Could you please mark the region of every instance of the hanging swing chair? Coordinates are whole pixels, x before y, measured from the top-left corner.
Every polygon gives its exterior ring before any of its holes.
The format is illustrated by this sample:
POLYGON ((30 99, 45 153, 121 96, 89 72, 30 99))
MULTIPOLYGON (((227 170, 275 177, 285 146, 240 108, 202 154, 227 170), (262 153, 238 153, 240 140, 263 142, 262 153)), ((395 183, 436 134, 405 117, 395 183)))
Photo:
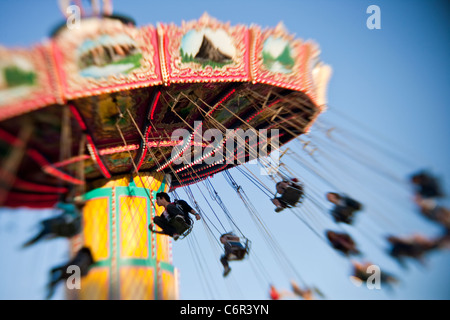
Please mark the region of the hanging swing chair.
POLYGON ((230 251, 227 256, 227 260, 230 261, 239 261, 244 259, 247 254, 248 256, 250 249, 251 241, 244 237, 241 238, 237 236, 231 234, 227 234, 222 236, 226 236, 226 241, 225 239, 224 244, 225 246, 229 246, 230 250, 230 251))
POLYGON ((244 240, 246 241, 240 242, 230 241, 229 244, 231 245, 232 253, 228 256, 228 260, 231 261, 237 261, 242 260, 246 257, 245 256, 249 254, 251 242, 247 239, 244 240))
POLYGON ((287 207, 294 207, 299 203, 300 203, 304 195, 303 188, 297 188, 292 186, 288 186, 284 192, 281 197, 281 200, 289 206, 287 207))
POLYGON ((178 216, 172 218, 169 222, 170 225, 174 227, 176 231, 180 236, 178 239, 182 239, 186 237, 192 230, 193 226, 193 221, 191 218, 191 224, 188 224, 182 217, 178 216))
MULTIPOLYGON (((303 185, 300 184, 296 182, 293 182, 285 188, 283 193, 277 198, 286 208, 290 208, 295 207, 303 200, 304 194, 303 185)), ((289 183, 289 181, 285 180, 281 181, 284 182, 289 183)))

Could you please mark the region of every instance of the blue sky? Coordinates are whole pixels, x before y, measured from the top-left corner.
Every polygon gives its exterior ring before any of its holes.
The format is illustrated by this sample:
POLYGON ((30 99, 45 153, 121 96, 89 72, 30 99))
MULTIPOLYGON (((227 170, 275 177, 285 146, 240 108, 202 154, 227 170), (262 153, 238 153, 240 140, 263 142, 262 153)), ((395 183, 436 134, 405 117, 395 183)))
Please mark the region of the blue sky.
MULTIPOLYGON (((177 24, 199 18, 205 11, 219 20, 249 25, 255 23, 263 27, 274 27, 282 20, 288 30, 299 38, 315 40, 321 47, 321 60, 332 66, 333 72, 328 91, 328 111, 321 116, 308 139, 317 144, 324 178, 339 189, 361 200, 367 207, 353 226, 344 227, 357 241, 366 258, 402 279, 393 291, 357 288, 349 280, 350 262, 332 250, 316 233, 328 227, 339 229, 328 220, 325 212, 320 212, 309 202, 297 212, 308 222, 309 227, 292 212, 274 213, 271 201, 237 171, 230 173, 241 184, 296 271, 280 263, 266 244, 267 234, 260 233, 245 208, 219 173, 211 181, 242 230, 252 241, 252 254, 247 261, 231 263, 232 271, 229 278, 222 279, 219 258, 222 253, 208 237, 202 224, 198 222, 189 238, 173 243, 174 263, 181 271, 180 296, 184 299, 267 299, 269 281, 281 289, 288 289, 290 278, 319 288, 329 299, 450 299, 449 251, 430 254, 425 267, 410 262, 407 270, 402 269, 383 252, 387 247, 382 237, 388 233, 407 235, 417 231, 435 237, 441 229, 420 217, 411 201, 411 190, 405 181, 410 173, 421 168, 428 168, 441 177, 446 192, 450 194, 450 154, 448 145, 450 112, 448 107, 450 75, 449 47, 450 25, 448 18, 449 6, 446 1, 333 1, 329 0, 305 1, 188 1, 115 1, 113 11, 133 17, 139 25, 173 22, 177 24), (381 8, 381 30, 370 30, 366 27, 367 7, 374 4, 381 8), (373 173, 368 168, 342 154, 341 149, 391 175, 390 180, 373 173), (336 139, 341 138, 341 144, 321 141, 320 129, 336 126, 336 139), (361 138, 367 138, 403 159, 402 163, 362 142, 361 138)), ((20 213, 3 211, 0 217, 1 257, 10 257, 0 262, 0 283, 8 283, 0 291, 0 298, 26 297, 39 299, 39 286, 32 293, 11 280, 11 273, 23 270, 39 257, 45 257, 32 279, 46 277, 45 266, 59 263, 65 259, 65 252, 56 252, 48 246, 62 246, 60 240, 37 246, 23 254, 13 249, 32 233, 39 218, 51 213, 20 213)), ((63 20, 55 0, 38 1, 6 1, 0 4, 0 44, 7 46, 29 46, 47 37, 51 30, 63 20)), ((299 175, 312 199, 327 209, 329 205, 322 196, 331 186, 316 175, 311 175, 293 156, 285 162, 299 175)), ((292 142, 287 146, 307 159, 299 142, 292 142)), ((200 202, 206 213, 211 214, 206 203, 200 202)), ((194 186, 197 201, 203 197, 194 186)), ((209 197, 204 185, 200 184, 203 193, 209 197)), ((449 205, 448 197, 442 204, 449 205)))

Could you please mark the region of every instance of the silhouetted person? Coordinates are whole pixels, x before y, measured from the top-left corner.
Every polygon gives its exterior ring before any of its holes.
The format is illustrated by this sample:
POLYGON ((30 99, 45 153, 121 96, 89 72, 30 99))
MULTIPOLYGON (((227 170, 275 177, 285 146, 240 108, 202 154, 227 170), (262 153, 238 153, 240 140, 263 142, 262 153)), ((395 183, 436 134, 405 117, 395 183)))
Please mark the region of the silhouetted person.
POLYGON ((161 192, 156 194, 156 204, 165 208, 164 212, 159 216, 153 217, 153 222, 160 227, 163 231, 154 231, 151 223, 149 226, 149 228, 152 232, 164 234, 171 236, 174 240, 178 239, 180 235, 177 231, 173 224, 171 222, 173 218, 179 222, 177 223, 185 224, 184 212, 173 203, 170 202, 170 197, 166 192, 161 192))
POLYGON ((293 281, 291 281, 291 287, 294 294, 304 299, 305 300, 314 300, 313 291, 311 288, 302 289, 293 281))
POLYGON ((270 285, 270 288, 269 295, 272 301, 273 300, 279 300, 281 298, 281 294, 279 292, 275 287, 276 286, 270 285))
POLYGON ((349 255, 356 255, 360 254, 359 250, 356 248, 356 244, 352 238, 351 237, 351 236, 346 233, 340 233, 329 230, 325 233, 333 248, 343 253, 348 256, 349 255))
POLYGON ((269 295, 272 300, 278 300, 286 298, 301 298, 305 300, 315 300, 314 293, 318 294, 322 297, 324 297, 322 293, 316 288, 308 288, 302 289, 295 281, 291 280, 290 285, 291 283, 291 290, 278 290, 271 283, 270 288, 269 295))
POLYGON ((224 267, 224 271, 223 276, 226 277, 232 269, 229 266, 229 261, 234 260, 242 260, 247 252, 246 248, 240 243, 240 237, 237 236, 230 232, 222 235, 221 234, 220 241, 224 246, 224 255, 221 256, 220 261, 224 267))
MULTIPOLYGON (((373 264, 371 263, 364 263, 364 264, 353 261, 352 263, 353 265, 353 272, 352 276, 358 279, 363 282, 366 282, 371 279, 371 276, 375 275, 369 270, 367 269, 373 264)), ((384 272, 380 270, 379 279, 381 283, 385 284, 389 284, 396 283, 398 280, 393 276, 388 273, 384 272)))
POLYGON ((335 222, 341 222, 349 224, 353 224, 354 213, 358 211, 362 210, 362 205, 357 201, 349 197, 332 192, 328 192, 326 195, 327 200, 335 205, 331 212, 335 222))
POLYGON ((401 238, 393 236, 388 237, 388 241, 390 242, 392 246, 389 252, 391 256, 397 260, 402 266, 406 266, 404 264, 403 258, 408 257, 418 260, 423 263, 423 257, 426 253, 439 247, 439 242, 435 240, 426 239, 425 237, 417 235, 407 238, 401 238))
POLYGON ((439 182, 436 177, 434 177, 430 174, 424 171, 422 171, 412 175, 410 179, 411 183, 415 186, 416 191, 415 192, 423 198, 435 198, 442 197, 443 193, 439 182))
POLYGON ((81 225, 82 221, 81 212, 84 202, 70 203, 58 202, 55 207, 63 211, 61 215, 41 221, 41 229, 39 233, 34 237, 23 244, 23 248, 30 246, 35 243, 42 239, 50 239, 58 237, 65 237, 70 238, 78 234, 81 230, 81 225))
POLYGON ((272 201, 276 207, 275 211, 279 212, 289 207, 294 207, 300 200, 303 196, 304 193, 302 185, 298 183, 298 179, 294 178, 290 180, 285 180, 281 181, 276 184, 276 190, 280 197, 275 197, 272 201))
POLYGON ((59 281, 66 280, 73 274, 68 272, 69 266, 78 266, 80 269, 80 276, 83 277, 87 275, 89 271, 91 265, 95 263, 91 252, 89 248, 83 246, 77 253, 67 264, 57 267, 53 268, 50 272, 50 282, 48 286, 48 292, 47 299, 51 298, 54 292, 55 288, 59 281))

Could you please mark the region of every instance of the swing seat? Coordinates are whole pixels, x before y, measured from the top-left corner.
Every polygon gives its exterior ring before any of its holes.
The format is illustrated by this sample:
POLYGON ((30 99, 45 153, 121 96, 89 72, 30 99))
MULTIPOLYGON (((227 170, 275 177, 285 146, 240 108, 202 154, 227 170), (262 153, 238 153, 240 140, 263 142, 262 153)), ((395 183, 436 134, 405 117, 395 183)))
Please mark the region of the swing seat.
POLYGON ((348 224, 352 224, 353 222, 355 211, 358 211, 353 208, 346 206, 336 206, 332 211, 332 215, 334 218, 336 222, 342 222, 348 224))
POLYGON ((184 219, 179 216, 175 216, 177 217, 172 218, 169 223, 173 226, 178 234, 183 238, 188 235, 191 231, 192 229, 192 225, 187 224, 184 219))
POLYGON ((245 255, 249 253, 249 242, 246 238, 245 245, 238 241, 228 241, 228 245, 229 244, 231 248, 231 253, 226 258, 230 261, 236 261, 243 260, 245 256, 245 255))
POLYGON ((303 190, 290 186, 286 188, 280 199, 282 201, 288 205, 293 207, 297 205, 297 204, 303 196, 303 190))

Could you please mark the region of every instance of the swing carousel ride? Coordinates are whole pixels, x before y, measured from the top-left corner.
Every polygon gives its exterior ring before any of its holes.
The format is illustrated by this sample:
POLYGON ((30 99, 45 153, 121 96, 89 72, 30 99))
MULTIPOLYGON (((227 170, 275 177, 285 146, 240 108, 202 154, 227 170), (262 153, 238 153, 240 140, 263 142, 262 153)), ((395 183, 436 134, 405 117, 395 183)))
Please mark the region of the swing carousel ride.
MULTIPOLYGON (((171 263, 171 244, 167 237, 151 233, 147 228, 152 218, 164 209, 155 205, 154 194, 190 185, 237 165, 238 161, 205 164, 206 159, 221 152, 227 130, 278 129, 278 136, 268 136, 265 147, 270 154, 273 138, 282 145, 307 131, 324 107, 325 88, 331 69, 319 61, 319 50, 316 44, 295 39, 280 25, 273 29, 223 23, 205 14, 197 21, 184 22, 181 26, 170 24, 136 27, 131 19, 106 13, 102 16, 83 17, 79 28, 70 29, 65 25, 55 30, 50 40, 29 49, 1 49, 2 83, 0 102, 0 139, 2 171, 1 206, 10 207, 51 208, 60 200, 82 196, 84 200, 82 233, 71 239, 73 253, 83 246, 90 247, 95 263, 86 277, 77 298, 110 298, 171 299, 177 296, 177 271, 171 263), (205 131, 213 128, 224 134, 223 140, 213 143, 203 138, 205 131), (192 135, 187 139, 172 138, 175 129, 185 129, 192 135), (193 161, 176 162, 188 149, 192 149, 193 161), (145 283, 144 288, 138 292, 128 289, 145 283)), ((249 147, 242 152, 234 151, 233 157, 244 163, 249 156, 249 147)))
POLYGON ((182 22, 181 27, 171 23, 137 27, 131 18, 112 14, 111 7, 105 6, 102 14, 84 15, 75 29, 65 23, 54 31, 48 41, 26 49, 0 47, 0 136, 1 164, 0 206, 7 207, 51 208, 61 201, 71 202, 76 197, 86 201, 82 210, 82 232, 70 239, 72 256, 82 247, 90 248, 94 263, 82 281, 82 289, 67 294, 70 299, 178 299, 178 275, 172 259, 172 239, 148 230, 153 218, 165 210, 156 204, 155 193, 168 192, 178 198, 177 190, 185 190, 190 203, 202 216, 204 222, 208 224, 208 209, 199 207, 189 186, 201 184, 216 195, 216 200, 226 210, 209 178, 221 172, 246 205, 252 211, 251 201, 230 174, 229 169, 235 168, 269 195, 274 192, 242 165, 252 158, 251 138, 236 139, 240 147, 232 150, 231 161, 225 161, 230 132, 256 132, 260 139, 254 142, 267 157, 257 158, 265 169, 275 169, 269 175, 274 181, 296 176, 287 166, 274 167, 267 158, 290 141, 301 141, 304 150, 309 148, 302 138, 325 109, 327 85, 332 69, 320 60, 318 44, 294 38, 281 24, 274 28, 263 29, 258 26, 232 25, 218 21, 205 13, 196 21, 182 22), (211 128, 222 134, 214 141, 207 133, 211 128))

